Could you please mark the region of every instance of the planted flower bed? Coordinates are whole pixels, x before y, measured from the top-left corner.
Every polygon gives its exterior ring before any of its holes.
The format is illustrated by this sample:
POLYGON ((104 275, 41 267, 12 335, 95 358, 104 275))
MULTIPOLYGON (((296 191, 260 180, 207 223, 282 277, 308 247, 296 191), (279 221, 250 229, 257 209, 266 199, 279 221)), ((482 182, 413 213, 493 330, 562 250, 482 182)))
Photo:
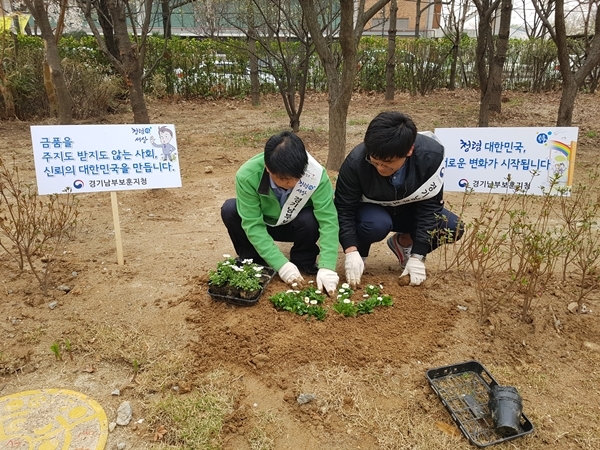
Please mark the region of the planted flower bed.
POLYGON ((275 272, 272 268, 259 265, 255 263, 250 259, 242 260, 234 258, 229 255, 223 255, 226 259, 217 264, 217 269, 209 271, 209 286, 208 293, 215 300, 242 306, 250 306, 255 304, 258 300, 266 287, 273 277, 275 272))
MULTIPOLYGON (((277 309, 287 311, 300 315, 306 315, 309 320, 312 316, 319 320, 323 321, 327 315, 327 311, 325 301, 327 297, 313 285, 301 290, 292 289, 273 295, 269 299, 277 309)), ((393 306, 393 301, 390 295, 382 294, 382 286, 369 285, 365 288, 362 300, 356 302, 351 298, 354 293, 348 284, 344 283, 338 291, 336 302, 331 306, 335 311, 346 317, 354 317, 361 314, 369 314, 373 312, 376 307, 385 306, 393 306)))

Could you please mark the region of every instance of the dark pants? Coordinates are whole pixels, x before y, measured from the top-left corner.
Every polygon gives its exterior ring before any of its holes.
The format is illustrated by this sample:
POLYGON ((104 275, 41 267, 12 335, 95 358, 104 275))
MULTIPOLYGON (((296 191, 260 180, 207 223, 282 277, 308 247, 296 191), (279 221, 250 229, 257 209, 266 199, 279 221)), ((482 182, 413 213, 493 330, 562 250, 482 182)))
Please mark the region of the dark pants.
MULTIPOLYGON (((267 232, 275 241, 284 242, 294 242, 290 252, 290 261, 299 267, 310 267, 315 264, 319 249, 317 242, 319 238, 319 225, 314 215, 312 207, 304 207, 295 219, 287 224, 275 227, 266 226, 267 232)), ((241 225, 241 218, 236 209, 236 198, 226 200, 221 209, 221 216, 238 256, 243 259, 251 259, 259 264, 267 264, 248 239, 246 234, 241 225)))
MULTIPOLYGON (((371 244, 385 239, 390 232, 409 233, 414 241, 415 237, 415 207, 410 204, 394 208, 388 208, 370 203, 361 203, 356 212, 356 225, 358 241, 358 248, 360 255, 364 257, 368 256, 371 244)), ((452 230, 452 239, 457 240, 462 236, 462 223, 457 215, 444 208, 440 216, 436 221, 436 229, 430 240, 431 247, 430 251, 434 250, 442 244, 449 241, 448 230, 452 230)))

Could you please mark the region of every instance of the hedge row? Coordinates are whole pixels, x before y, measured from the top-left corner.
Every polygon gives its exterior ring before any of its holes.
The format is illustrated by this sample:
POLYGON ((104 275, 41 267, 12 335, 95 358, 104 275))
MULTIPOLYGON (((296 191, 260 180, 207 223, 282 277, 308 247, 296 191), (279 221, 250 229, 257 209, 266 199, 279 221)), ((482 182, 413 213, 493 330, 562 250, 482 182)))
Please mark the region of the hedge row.
MULTIPOLYGON (((245 96, 250 92, 249 62, 243 41, 232 39, 227 40, 197 39, 174 37, 168 41, 164 57, 145 81, 146 93, 157 97, 175 95, 191 98, 196 97, 245 96)), ((128 96, 118 77, 98 48, 95 39, 90 36, 77 37, 67 36, 61 39, 59 46, 65 74, 75 105, 76 118, 96 117, 109 112, 128 96)), ((19 119, 48 115, 48 103, 44 90, 42 73, 43 43, 39 37, 0 35, 0 44, 4 57, 0 82, 3 87, 0 103, 4 104, 4 95, 12 95, 19 119)), ((435 89, 447 87, 450 81, 452 43, 446 39, 398 39, 395 54, 395 82, 396 90, 424 94, 435 89)), ((556 66, 556 48, 552 41, 532 40, 511 40, 504 73, 504 88, 540 91, 558 88, 560 84, 560 75, 556 66)), ((355 89, 384 92, 387 52, 387 39, 380 37, 364 37, 361 42, 359 70, 355 89)), ((477 88, 477 79, 475 68, 475 39, 464 37, 459 47, 455 85, 459 88, 477 88)), ((316 55, 312 55, 310 63, 308 89, 324 92, 327 88, 324 72, 316 55)), ((163 54, 164 42, 160 36, 150 36, 146 60, 147 70, 163 54)), ((277 88, 272 75, 264 67, 260 69, 261 90, 275 92, 277 88)))

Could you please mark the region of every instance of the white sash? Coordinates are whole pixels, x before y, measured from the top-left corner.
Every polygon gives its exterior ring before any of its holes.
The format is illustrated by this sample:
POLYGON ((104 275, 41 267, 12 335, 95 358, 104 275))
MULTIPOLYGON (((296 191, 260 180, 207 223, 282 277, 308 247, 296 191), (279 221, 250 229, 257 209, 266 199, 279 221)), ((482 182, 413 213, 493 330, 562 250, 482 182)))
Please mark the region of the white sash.
POLYGON ((371 203, 392 207, 398 206, 431 198, 438 194, 441 190, 443 186, 443 180, 445 161, 442 162, 434 174, 426 182, 407 197, 400 199, 388 201, 378 201, 370 199, 363 195, 361 201, 371 203))
POLYGON ((323 168, 311 155, 307 153, 308 157, 308 163, 305 173, 294 187, 287 198, 282 208, 280 216, 276 224, 269 226, 278 226, 286 224, 292 221, 298 214, 306 204, 314 191, 318 186, 322 177, 323 168))

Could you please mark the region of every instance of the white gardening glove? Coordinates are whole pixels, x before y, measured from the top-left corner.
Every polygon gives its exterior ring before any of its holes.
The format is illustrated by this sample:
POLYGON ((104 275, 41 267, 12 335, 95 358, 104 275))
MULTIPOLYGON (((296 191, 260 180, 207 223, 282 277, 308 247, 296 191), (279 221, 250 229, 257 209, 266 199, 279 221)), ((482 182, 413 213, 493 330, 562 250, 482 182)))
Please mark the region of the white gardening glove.
POLYGON ((411 256, 408 260, 401 277, 406 275, 410 275, 410 286, 418 286, 426 280, 426 270, 424 262, 411 256))
POLYGON ((345 259, 345 264, 346 280, 354 290, 360 283, 361 277, 363 273, 364 269, 364 262, 359 252, 357 251, 353 251, 346 254, 345 259))
POLYGON ((325 290, 330 296, 336 293, 339 277, 335 271, 324 268, 320 268, 317 274, 317 285, 318 289, 322 291, 325 290))
POLYGON ((278 272, 280 277, 285 283, 290 285, 294 283, 302 284, 304 280, 298 269, 296 265, 289 261, 280 268, 278 272))

